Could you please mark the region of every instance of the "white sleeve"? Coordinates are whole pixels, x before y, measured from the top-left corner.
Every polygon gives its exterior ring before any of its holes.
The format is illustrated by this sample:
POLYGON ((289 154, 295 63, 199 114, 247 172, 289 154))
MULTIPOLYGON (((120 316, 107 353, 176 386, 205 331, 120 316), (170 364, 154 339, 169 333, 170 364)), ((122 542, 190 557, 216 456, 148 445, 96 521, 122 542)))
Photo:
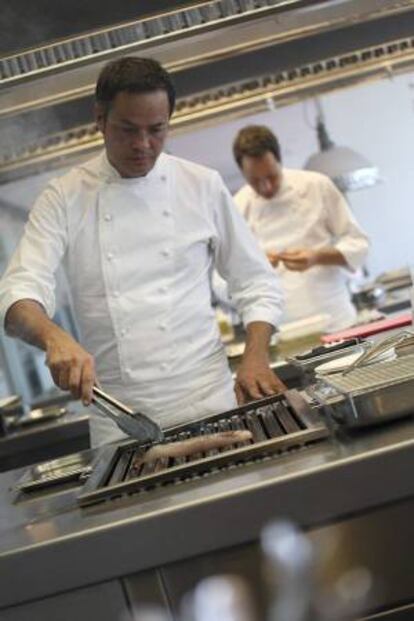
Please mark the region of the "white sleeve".
POLYGON ((323 188, 323 195, 328 227, 334 238, 334 246, 344 257, 350 269, 354 271, 363 264, 367 256, 369 248, 369 238, 361 228, 352 213, 345 199, 330 179, 326 178, 323 188))
POLYGON ((21 239, 0 282, 0 332, 4 327, 4 320, 8 309, 16 302, 22 299, 31 299, 41 303, 49 317, 53 317, 55 310, 55 274, 66 248, 67 242, 67 228, 65 211, 62 196, 57 182, 52 182, 39 197, 31 211, 21 239))
POLYGON ((277 276, 264 254, 259 247, 243 218, 238 212, 231 196, 218 174, 214 178, 214 187, 212 193, 213 205, 217 235, 214 246, 215 266, 218 272, 228 283, 230 297, 243 321, 245 326, 253 321, 263 321, 271 324, 276 327, 282 312, 282 306, 283 298, 277 276))
POLYGON ((244 185, 233 197, 234 204, 236 205, 238 211, 244 218, 248 222, 250 218, 251 204, 250 206, 251 198, 251 189, 248 185, 244 185))

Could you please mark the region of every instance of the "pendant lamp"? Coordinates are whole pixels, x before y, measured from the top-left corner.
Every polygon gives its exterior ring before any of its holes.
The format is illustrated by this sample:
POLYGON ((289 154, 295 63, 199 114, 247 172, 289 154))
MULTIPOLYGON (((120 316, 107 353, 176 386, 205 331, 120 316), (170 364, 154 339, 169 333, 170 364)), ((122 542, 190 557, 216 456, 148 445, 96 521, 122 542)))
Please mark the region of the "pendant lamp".
POLYGON ((317 99, 318 112, 316 130, 320 151, 310 156, 303 168, 322 173, 330 177, 339 189, 344 193, 374 186, 380 181, 379 169, 362 155, 349 147, 343 146, 338 146, 331 140, 326 127, 321 106, 317 99))

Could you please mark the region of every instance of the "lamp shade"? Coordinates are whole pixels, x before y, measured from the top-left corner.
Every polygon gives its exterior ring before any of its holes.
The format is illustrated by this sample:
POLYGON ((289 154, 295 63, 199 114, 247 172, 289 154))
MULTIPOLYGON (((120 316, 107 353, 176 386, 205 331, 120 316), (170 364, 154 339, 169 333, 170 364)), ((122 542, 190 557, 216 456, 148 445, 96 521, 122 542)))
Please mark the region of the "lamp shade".
POLYGON ((379 172, 378 168, 374 166, 363 156, 351 148, 343 146, 336 146, 329 137, 323 121, 319 118, 317 126, 318 140, 321 150, 310 157, 305 164, 305 169, 323 173, 332 179, 332 180, 342 192, 347 192, 369 187, 376 185, 380 180, 379 172))

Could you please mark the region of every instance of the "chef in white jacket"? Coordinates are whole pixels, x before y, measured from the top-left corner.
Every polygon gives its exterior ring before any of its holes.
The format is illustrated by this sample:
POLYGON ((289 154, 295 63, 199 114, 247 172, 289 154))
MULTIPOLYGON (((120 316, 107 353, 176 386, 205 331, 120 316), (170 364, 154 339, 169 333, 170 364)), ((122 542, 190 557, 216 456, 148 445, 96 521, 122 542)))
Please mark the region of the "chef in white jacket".
POLYGON ((239 132, 233 144, 234 157, 247 182, 234 197, 236 204, 281 278, 285 297, 285 310, 282 321, 295 321, 317 314, 330 314, 330 320, 327 329, 331 331, 348 327, 356 321, 356 311, 351 301, 347 284, 350 275, 365 262, 369 245, 368 239, 355 220, 344 198, 329 178, 316 172, 289 169, 282 167, 280 147, 276 136, 266 126, 247 126, 239 132))
MULTIPOLYGON (((169 75, 155 60, 126 57, 108 64, 101 72, 96 87, 96 119, 104 137, 105 151, 51 182, 34 205, 22 239, 0 284, 0 320, 7 333, 43 349, 55 384, 90 404, 93 385, 98 382, 109 393, 167 426, 226 410, 251 399, 278 392, 282 384, 269 368, 268 342, 281 314, 281 297, 277 278, 237 210, 219 175, 214 171, 162 152, 175 102, 175 91, 169 75), (234 386, 211 303, 210 273, 213 267, 225 278, 248 332, 247 346, 234 386), (55 272, 62 262, 66 270, 81 335, 80 344, 52 321, 55 309, 55 272)), ((93 446, 122 437, 122 433, 110 420, 92 414, 91 429, 93 446)))

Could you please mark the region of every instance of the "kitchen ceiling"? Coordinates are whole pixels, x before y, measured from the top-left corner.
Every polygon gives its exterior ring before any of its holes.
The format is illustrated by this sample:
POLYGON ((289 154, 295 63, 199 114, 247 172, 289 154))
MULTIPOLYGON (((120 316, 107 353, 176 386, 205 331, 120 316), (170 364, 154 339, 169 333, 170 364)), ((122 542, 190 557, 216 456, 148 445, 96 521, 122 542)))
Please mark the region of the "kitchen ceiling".
MULTIPOLYGON (((51 13, 46 11, 47 0, 37 1, 36 8, 43 4, 48 19, 43 21, 42 36, 35 28, 19 37, 19 50, 9 48, 0 61, 0 183, 73 162, 101 147, 102 141, 92 120, 94 82, 100 69, 108 59, 128 54, 156 57, 173 72, 178 94, 177 110, 172 121, 172 131, 184 131, 228 117, 240 116, 271 106, 283 105, 322 92, 410 69, 414 66, 414 0, 218 0, 206 2, 140 2, 140 15, 131 15, 131 3, 118 3, 116 7, 87 3, 89 12, 72 20, 56 9, 51 13), (130 7, 122 13, 123 4, 130 7)), ((76 14, 76 1, 70 8, 76 14)))

